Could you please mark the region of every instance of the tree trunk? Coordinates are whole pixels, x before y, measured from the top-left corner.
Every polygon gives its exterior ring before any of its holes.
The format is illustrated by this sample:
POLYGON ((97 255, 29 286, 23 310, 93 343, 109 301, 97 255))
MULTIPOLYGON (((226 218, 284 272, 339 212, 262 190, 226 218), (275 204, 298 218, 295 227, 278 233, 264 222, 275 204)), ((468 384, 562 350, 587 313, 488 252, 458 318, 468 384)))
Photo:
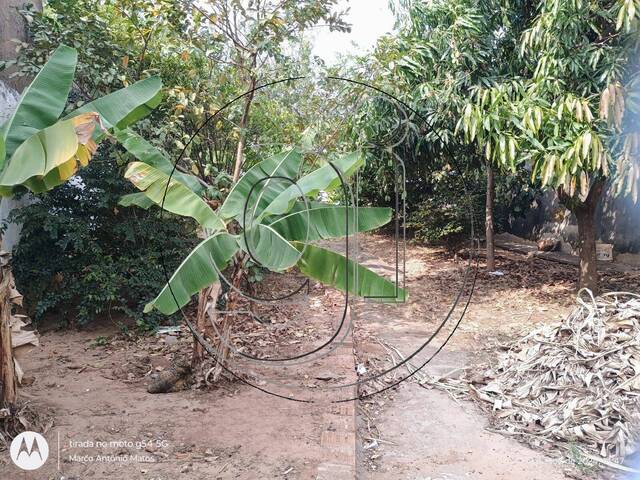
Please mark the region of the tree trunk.
POLYGON ((494 173, 491 165, 488 161, 486 165, 487 171, 487 185, 485 213, 486 213, 486 269, 491 272, 495 270, 495 256, 494 233, 494 217, 493 213, 494 207, 495 188, 494 183, 494 173))
MULTIPOLYGON (((220 283, 218 282, 200 291, 199 296, 197 315, 196 322, 196 327, 199 333, 205 338, 209 340, 215 338, 215 333, 213 329, 213 324, 216 320, 216 304, 220 289, 220 283)), ((194 337, 194 344, 192 356, 192 366, 194 369, 201 365, 205 357, 205 351, 201 344, 194 337)))
POLYGON ((256 86, 256 80, 252 78, 250 84, 251 93, 249 93, 245 99, 245 103, 242 117, 239 126, 240 130, 238 144, 236 149, 235 162, 233 177, 233 183, 237 182, 240 177, 244 160, 244 153, 246 142, 246 129, 248 125, 251 105, 254 97, 254 90, 256 86))
POLYGON ((580 260, 579 273, 579 288, 588 288, 596 295, 599 289, 597 268, 596 245, 596 232, 594 220, 595 212, 604 187, 604 182, 598 180, 593 185, 585 201, 575 206, 573 212, 576 216, 578 225, 579 249, 580 260))
POLYGON ((13 354, 10 319, 11 321, 11 304, 12 276, 8 255, 2 257, 3 264, 0 268, 0 406, 7 407, 15 404, 17 400, 17 385, 14 358, 13 354))
POLYGON ((582 206, 575 211, 578 224, 579 248, 580 261, 579 270, 579 288, 588 288, 596 295, 598 286, 598 281, 596 251, 596 236, 593 216, 595 209, 583 207, 582 206))

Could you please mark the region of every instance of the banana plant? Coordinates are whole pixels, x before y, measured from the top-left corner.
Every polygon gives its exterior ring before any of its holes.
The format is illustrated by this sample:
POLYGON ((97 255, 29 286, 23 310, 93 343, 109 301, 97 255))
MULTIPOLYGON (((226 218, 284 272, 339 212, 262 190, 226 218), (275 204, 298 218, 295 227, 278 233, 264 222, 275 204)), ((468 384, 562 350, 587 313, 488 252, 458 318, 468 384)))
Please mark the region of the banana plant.
POLYGON ((86 104, 62 117, 73 82, 77 61, 77 51, 70 47, 62 45, 56 49, 30 85, 25 90, 13 114, 0 128, 0 196, 11 196, 17 189, 25 188, 34 193, 44 192, 68 180, 81 167, 87 165, 97 148, 97 143, 115 128, 125 128, 150 113, 160 102, 161 81, 159 77, 150 77, 86 104))
MULTIPOLYGON (((151 77, 86 104, 62 117, 72 85, 77 62, 77 53, 75 49, 62 45, 56 49, 30 85, 25 89, 13 114, 0 128, 0 196, 10 196, 17 191, 26 189, 33 193, 47 191, 71 178, 81 166, 86 166, 96 151, 98 142, 116 128, 125 128, 150 113, 160 102, 161 80, 157 77, 151 77)), ((15 364, 11 347, 10 306, 7 300, 0 302, 0 406, 13 405, 17 399, 15 364)), ((0 276, 3 289, 8 289, 12 282, 10 269, 5 266, 0 276)), ((9 292, 1 291, 0 297, 9 299, 9 292)))
POLYGON ((250 258, 256 263, 274 272, 284 272, 295 267, 304 275, 321 283, 356 296, 395 302, 404 302, 407 293, 392 282, 341 254, 318 245, 318 241, 335 238, 379 228, 391 220, 391 209, 374 207, 354 208, 315 201, 319 192, 336 190, 365 163, 360 152, 346 154, 305 175, 298 177, 303 161, 303 151, 298 148, 291 148, 257 164, 247 171, 234 186, 220 208, 214 211, 198 191, 191 188, 193 181, 187 177, 171 175, 163 153, 129 131, 115 133, 127 150, 139 160, 129 164, 124 176, 141 191, 123 198, 121 204, 142 206, 157 205, 169 212, 196 220, 208 236, 185 258, 156 298, 146 305, 145 313, 155 308, 168 316, 188 303, 197 292, 218 282, 220 273, 235 258, 250 258))

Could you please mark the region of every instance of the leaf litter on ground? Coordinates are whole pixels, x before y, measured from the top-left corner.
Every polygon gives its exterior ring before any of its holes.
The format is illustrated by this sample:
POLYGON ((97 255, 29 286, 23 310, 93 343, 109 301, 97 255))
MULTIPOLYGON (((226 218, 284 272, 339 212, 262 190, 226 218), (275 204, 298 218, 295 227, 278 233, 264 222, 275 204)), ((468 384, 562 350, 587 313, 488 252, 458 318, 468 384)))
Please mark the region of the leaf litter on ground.
POLYGON ((419 378, 421 385, 445 390, 455 398, 471 398, 492 416, 493 430, 521 439, 532 446, 549 451, 559 449, 568 453, 577 447, 585 456, 605 466, 627 471, 636 471, 622 465, 625 459, 637 452, 640 435, 640 295, 627 292, 611 292, 595 298, 588 289, 578 292, 576 308, 558 324, 541 326, 530 333, 505 345, 492 363, 475 366, 456 379, 449 375, 434 377, 422 372, 419 378))

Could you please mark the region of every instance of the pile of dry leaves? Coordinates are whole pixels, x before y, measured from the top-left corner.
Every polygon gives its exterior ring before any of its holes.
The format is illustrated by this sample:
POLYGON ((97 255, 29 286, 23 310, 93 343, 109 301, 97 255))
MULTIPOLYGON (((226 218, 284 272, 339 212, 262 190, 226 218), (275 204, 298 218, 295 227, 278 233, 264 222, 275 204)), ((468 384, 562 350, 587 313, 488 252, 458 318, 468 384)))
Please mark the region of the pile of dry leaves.
POLYGON ((519 436, 531 444, 545 447, 579 445, 582 450, 607 461, 622 463, 625 457, 636 451, 640 430, 640 295, 629 293, 609 293, 595 299, 587 289, 579 293, 575 310, 559 325, 544 326, 507 346, 494 365, 487 367, 485 371, 463 381, 446 378, 430 379, 423 383, 446 389, 452 393, 471 395, 485 407, 491 408, 496 428, 508 434, 519 436))

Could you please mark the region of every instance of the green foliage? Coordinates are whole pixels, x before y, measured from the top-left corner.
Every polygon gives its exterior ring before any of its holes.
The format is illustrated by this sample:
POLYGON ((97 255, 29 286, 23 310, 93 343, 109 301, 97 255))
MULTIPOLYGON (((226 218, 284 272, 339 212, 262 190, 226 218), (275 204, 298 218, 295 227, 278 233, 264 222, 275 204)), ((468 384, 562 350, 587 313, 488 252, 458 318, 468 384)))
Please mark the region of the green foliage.
MULTIPOLYGON (((364 162, 358 151, 332 159, 335 170, 328 163, 298 178, 295 186, 277 179, 289 172, 296 172, 302 164, 303 156, 299 148, 292 148, 255 165, 236 183, 216 217, 228 221, 217 228, 204 223, 207 215, 194 215, 192 209, 168 208, 172 212, 198 219, 208 236, 183 261, 158 296, 144 308, 146 312, 155 308, 170 315, 189 302, 192 295, 219 280, 218 276, 232 260, 246 271, 248 259, 272 271, 281 272, 296 266, 304 275, 356 296, 383 297, 389 301, 406 299, 406 292, 388 280, 336 253, 306 243, 315 238, 332 238, 344 236, 347 225, 339 226, 337 220, 349 218, 349 232, 373 230, 387 223, 391 217, 390 209, 378 208, 363 209, 358 212, 358 220, 343 206, 324 204, 322 212, 304 213, 309 202, 313 201, 320 190, 335 190, 341 186, 340 177, 346 182, 364 162), (254 190, 253 184, 261 187, 254 190)), ((136 171, 129 179, 152 201, 163 208, 163 199, 144 186, 157 180, 159 171, 152 166, 141 162, 133 162, 127 172, 136 171)), ((190 205, 195 194, 184 187, 174 190, 173 202, 178 205, 190 205)))
MULTIPOLYGON (((454 170, 448 170, 434 174, 431 181, 432 193, 410 210, 406 227, 418 241, 434 244, 442 243, 455 250, 462 242, 470 238, 472 224, 475 236, 485 230, 486 181, 484 168, 466 170, 464 177, 464 185, 454 170)), ((528 184, 528 172, 520 171, 513 174, 506 173, 497 177, 495 187, 494 228, 496 232, 508 231, 515 221, 524 216, 541 194, 540 190, 528 184)))
POLYGON ((103 336, 98 336, 90 345, 91 348, 102 347, 108 346, 109 342, 107 338, 103 336))
POLYGON ((158 102, 161 83, 158 77, 151 77, 97 99, 70 113, 63 119, 59 119, 65 107, 76 69, 77 53, 75 49, 61 44, 51 55, 30 84, 25 89, 13 113, 0 128, 0 134, 3 138, 3 153, 0 165, 0 195, 6 196, 25 188, 35 193, 47 191, 69 179, 77 170, 79 166, 86 166, 97 148, 95 141, 103 138, 109 129, 116 125, 123 128, 148 115, 158 102), (96 124, 101 128, 95 133, 96 124))
MULTIPOLYGON (((360 142, 370 146, 367 164, 361 175, 361 199, 366 203, 393 205, 398 173, 388 145, 393 145, 393 154, 404 162, 406 173, 406 203, 408 211, 408 226, 419 239, 433 242, 468 235, 470 228, 469 210, 476 212, 474 229, 477 234, 482 228, 485 216, 482 211, 486 187, 481 175, 485 172, 485 161, 481 152, 463 142, 463 135, 456 129, 459 119, 465 117, 468 99, 477 85, 484 85, 520 69, 521 62, 512 53, 530 15, 524 2, 497 0, 438 0, 426 2, 399 1, 398 34, 381 39, 373 57, 363 60, 361 70, 374 73, 373 83, 402 100, 409 108, 379 97, 366 102, 357 114, 354 131, 360 142)), ((496 203, 504 202, 503 210, 525 210, 521 202, 499 194, 496 203)), ((497 186, 506 182, 510 174, 500 170, 496 176, 497 186)))
POLYGON ((142 315, 142 310, 146 299, 155 294, 165 280, 160 255, 164 255, 169 274, 177 265, 175 259, 194 245, 194 227, 190 222, 177 219, 160 219, 158 212, 116 207, 120 195, 131 192, 131 185, 122 178, 122 168, 113 161, 114 147, 100 152, 95 160, 74 179, 51 192, 39 196, 37 202, 14 212, 13 220, 23 223, 21 239, 14 253, 13 267, 19 289, 24 293, 28 310, 37 320, 49 314, 64 323, 85 323, 98 316, 122 313, 139 322, 139 326, 155 325, 163 318, 157 314, 142 315))
POLYGON ((637 95, 640 78, 638 58, 640 39, 638 28, 639 11, 634 0, 572 1, 545 0, 539 4, 534 16, 519 40, 519 58, 523 68, 507 77, 496 77, 487 85, 477 85, 460 121, 467 140, 478 144, 488 159, 514 170, 519 163, 531 166, 531 178, 545 187, 560 188, 568 206, 576 205, 585 200, 593 185, 612 177, 622 186, 637 199, 638 150, 635 146, 639 137, 636 119, 640 111, 633 100, 637 95))
MULTIPOLYGON (((97 177, 78 177, 72 182, 65 184, 77 171, 80 166, 87 166, 98 147, 95 141, 104 138, 107 129, 117 125, 124 127, 148 115, 153 107, 161 85, 160 79, 152 77, 111 93, 69 113, 65 119, 59 120, 67 102, 76 66, 77 54, 74 48, 63 46, 57 48, 24 92, 13 114, 0 131, 3 142, 3 156, 7 154, 0 176, 1 194, 8 195, 27 189, 34 193, 46 192, 62 184, 54 193, 41 195, 29 206, 12 212, 9 220, 23 224, 22 236, 14 260, 14 270, 18 284, 28 296, 26 302, 37 318, 54 309, 64 310, 72 302, 78 321, 83 322, 112 307, 127 312, 130 297, 118 290, 127 271, 119 271, 115 257, 102 251, 100 227, 104 211, 109 208, 102 190, 89 180, 97 178, 102 181, 103 172, 97 164, 97 177), (96 124, 100 125, 101 131, 94 132, 96 124)), ((110 234, 117 234, 120 228, 112 226, 110 234)), ((133 281, 128 287, 135 292, 133 281)))
POLYGON ((468 211, 456 203, 446 203, 441 197, 433 197, 426 200, 413 209, 411 214, 407 222, 407 227, 413 234, 415 239, 419 241, 431 244, 444 242, 447 243, 464 238, 469 238, 469 228, 470 222, 468 217, 468 211))
MULTIPOLYGON (((238 126, 243 110, 239 101, 191 138, 206 118, 246 89, 245 70, 232 64, 238 60, 234 43, 196 9, 188 9, 181 0, 76 0, 48 0, 42 13, 25 6, 22 12, 28 23, 31 42, 18 45, 17 75, 32 76, 39 71, 53 50, 63 43, 79 49, 75 79, 64 115, 98 97, 156 74, 162 78, 164 99, 151 116, 136 123, 137 135, 127 129, 115 132, 127 151, 112 148, 98 152, 100 162, 119 165, 138 157, 168 175, 180 153, 179 163, 173 177, 215 208, 230 191, 236 143, 242 131, 238 126)), ((28 289, 26 301, 41 314, 54 311, 63 312, 65 320, 85 321, 112 308, 128 312, 143 326, 157 321, 157 314, 142 315, 141 304, 159 291, 164 283, 156 252, 165 249, 173 259, 185 257, 179 246, 192 241, 196 234, 181 221, 164 214, 165 225, 161 227, 153 223, 159 214, 155 204, 140 192, 133 193, 114 177, 123 173, 118 167, 103 171, 105 177, 93 176, 100 165, 80 174, 80 183, 89 182, 100 194, 95 208, 87 204, 71 205, 69 194, 77 184, 63 186, 43 196, 42 206, 32 205, 23 211, 32 235, 21 242, 20 267, 24 281, 40 287, 28 289), (50 253, 63 244, 69 256, 70 270, 55 261, 51 268, 44 268, 44 252, 50 253), (123 238, 148 245, 148 252, 122 252, 123 238), (45 219, 45 211, 60 216, 59 205, 73 214, 73 226, 61 218, 45 219), (65 288, 44 292, 44 286, 56 283, 57 271, 65 271, 65 288), (84 242, 80 236, 95 231, 103 232, 99 238, 88 237, 84 242), (143 205, 148 212, 122 205, 143 205), (118 210, 118 223, 109 213, 118 210), (133 278, 137 277, 141 287, 134 288, 133 278), (33 221, 25 215, 34 212, 33 221), (76 310, 74 300, 82 302, 76 310)), ((254 10, 233 8, 248 21, 238 22, 245 40, 251 38, 250 50, 260 51, 256 78, 312 73, 315 68, 309 45, 302 41, 301 31, 320 22, 341 30, 346 27, 334 9, 336 0, 260 3, 268 15, 258 22, 254 10)), ((313 91, 313 81, 281 84, 256 95, 252 122, 246 127, 248 165, 279 151, 282 145, 297 144, 310 119, 317 119, 318 105, 324 105, 323 95, 302 95, 313 91), (291 103, 301 101, 300 109, 290 109, 291 103)))

